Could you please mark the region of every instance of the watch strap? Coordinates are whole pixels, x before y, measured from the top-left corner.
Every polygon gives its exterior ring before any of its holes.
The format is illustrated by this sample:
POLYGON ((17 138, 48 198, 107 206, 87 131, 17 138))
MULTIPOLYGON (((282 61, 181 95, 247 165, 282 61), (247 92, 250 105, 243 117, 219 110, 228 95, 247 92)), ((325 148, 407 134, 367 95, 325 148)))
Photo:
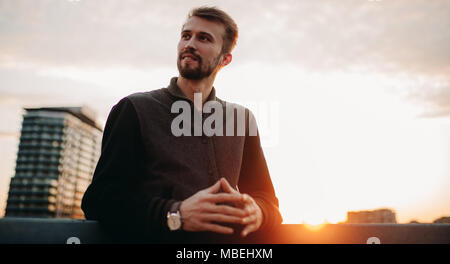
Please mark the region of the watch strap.
POLYGON ((169 212, 171 213, 175 213, 179 212, 179 209, 181 205, 181 202, 177 201, 178 202, 174 202, 171 206, 169 212))

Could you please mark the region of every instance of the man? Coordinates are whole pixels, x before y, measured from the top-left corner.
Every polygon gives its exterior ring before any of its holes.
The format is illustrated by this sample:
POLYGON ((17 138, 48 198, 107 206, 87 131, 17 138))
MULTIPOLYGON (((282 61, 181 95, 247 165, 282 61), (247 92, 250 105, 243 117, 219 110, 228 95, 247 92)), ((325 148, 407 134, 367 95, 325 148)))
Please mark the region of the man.
MULTIPOLYGON (((172 78, 169 87, 153 91, 133 94, 122 99, 111 111, 105 127, 102 144, 102 152, 91 183, 83 198, 82 207, 87 219, 98 220, 115 233, 146 242, 239 242, 242 237, 259 233, 264 236, 282 221, 273 187, 260 143, 259 134, 252 135, 247 126, 244 135, 206 135, 204 131, 190 135, 174 135, 174 121, 177 117, 173 107, 178 101, 193 107, 188 116, 199 114, 202 121, 211 116, 201 110, 209 103, 215 103, 225 108, 228 104, 216 97, 213 83, 219 70, 230 63, 232 59, 231 51, 236 43, 238 29, 232 18, 218 8, 202 7, 191 11, 186 22, 183 26, 179 43, 177 64, 179 72, 178 78, 172 78)), ((233 113, 244 110, 246 122, 251 122, 252 116, 248 109, 234 105, 233 113)), ((235 119, 226 116, 226 122, 236 124, 235 119)), ((215 124, 216 128, 222 128, 221 124, 215 124)))

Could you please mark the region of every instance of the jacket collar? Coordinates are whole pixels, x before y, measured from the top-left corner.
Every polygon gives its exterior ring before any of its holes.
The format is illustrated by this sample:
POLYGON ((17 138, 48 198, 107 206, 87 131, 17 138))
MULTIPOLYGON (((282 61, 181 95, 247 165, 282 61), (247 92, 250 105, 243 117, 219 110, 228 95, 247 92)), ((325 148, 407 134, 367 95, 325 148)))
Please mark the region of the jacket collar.
MULTIPOLYGON (((186 100, 190 101, 184 94, 179 87, 178 88, 177 81, 178 77, 175 77, 171 78, 169 86, 167 88, 170 94, 171 94, 175 97, 186 100)), ((206 101, 216 101, 216 94, 215 89, 213 86, 212 89, 206 101)))

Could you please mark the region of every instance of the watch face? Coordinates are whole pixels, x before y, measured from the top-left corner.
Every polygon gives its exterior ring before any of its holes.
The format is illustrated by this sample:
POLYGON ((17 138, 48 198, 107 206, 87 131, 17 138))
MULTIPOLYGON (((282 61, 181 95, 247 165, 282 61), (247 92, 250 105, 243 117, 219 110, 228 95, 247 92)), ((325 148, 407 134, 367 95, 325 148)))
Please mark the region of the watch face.
POLYGON ((176 230, 180 229, 181 225, 181 220, 179 215, 177 214, 170 214, 167 219, 168 225, 170 230, 176 230))

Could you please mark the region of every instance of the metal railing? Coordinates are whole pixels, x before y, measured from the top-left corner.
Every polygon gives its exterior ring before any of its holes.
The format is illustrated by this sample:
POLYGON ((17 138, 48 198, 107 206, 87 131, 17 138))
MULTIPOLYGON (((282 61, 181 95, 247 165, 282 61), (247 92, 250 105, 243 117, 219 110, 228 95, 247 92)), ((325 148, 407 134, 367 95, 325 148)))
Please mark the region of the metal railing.
MULTIPOLYGON (((290 244, 365 244, 369 243, 394 244, 450 244, 450 224, 329 224, 318 227, 312 227, 305 225, 282 224, 269 238, 253 241, 257 243, 290 244)), ((111 234, 107 233, 98 222, 85 220, 25 218, 5 217, 0 220, 0 244, 68 244, 76 243, 87 244, 112 243, 111 234)))

